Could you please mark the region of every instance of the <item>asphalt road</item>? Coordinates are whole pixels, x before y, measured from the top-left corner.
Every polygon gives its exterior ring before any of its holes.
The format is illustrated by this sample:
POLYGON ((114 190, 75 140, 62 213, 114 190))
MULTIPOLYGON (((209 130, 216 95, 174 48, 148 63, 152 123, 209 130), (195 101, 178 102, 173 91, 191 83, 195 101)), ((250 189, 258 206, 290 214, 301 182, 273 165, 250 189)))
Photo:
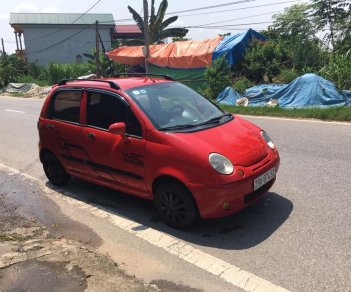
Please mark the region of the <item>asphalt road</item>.
MULTIPOLYGON (((268 132, 278 147, 281 157, 281 164, 276 183, 268 194, 254 205, 231 217, 218 220, 203 221, 189 231, 176 231, 159 222, 150 203, 75 179, 64 189, 55 189, 61 196, 72 197, 119 216, 136 222, 167 235, 216 258, 284 288, 294 291, 351 291, 351 124, 249 117, 249 120, 259 125, 268 132)), ((51 204, 55 205, 55 216, 67 217, 85 226, 94 236, 99 238, 97 246, 100 251, 107 253, 119 263, 125 263, 125 270, 146 281, 170 281, 194 288, 210 291, 236 291, 236 288, 219 277, 177 257, 133 234, 112 224, 102 216, 97 218, 83 208, 78 212, 74 205, 57 196, 48 199, 28 194, 25 198, 16 198, 27 210, 42 218, 50 217, 51 204)), ((43 100, 0 97, 0 163, 47 183, 38 158, 36 122, 43 100)), ((16 177, 14 177, 12 189, 16 189, 16 177)))

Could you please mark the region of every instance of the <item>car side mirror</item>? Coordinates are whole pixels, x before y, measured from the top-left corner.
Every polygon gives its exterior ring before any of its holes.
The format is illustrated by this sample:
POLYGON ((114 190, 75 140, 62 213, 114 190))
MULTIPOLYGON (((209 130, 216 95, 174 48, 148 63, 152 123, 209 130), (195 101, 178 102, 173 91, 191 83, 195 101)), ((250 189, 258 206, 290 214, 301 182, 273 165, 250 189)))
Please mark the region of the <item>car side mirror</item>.
POLYGON ((126 124, 123 122, 118 122, 110 125, 108 129, 110 133, 117 135, 119 135, 124 136, 126 131, 126 124))

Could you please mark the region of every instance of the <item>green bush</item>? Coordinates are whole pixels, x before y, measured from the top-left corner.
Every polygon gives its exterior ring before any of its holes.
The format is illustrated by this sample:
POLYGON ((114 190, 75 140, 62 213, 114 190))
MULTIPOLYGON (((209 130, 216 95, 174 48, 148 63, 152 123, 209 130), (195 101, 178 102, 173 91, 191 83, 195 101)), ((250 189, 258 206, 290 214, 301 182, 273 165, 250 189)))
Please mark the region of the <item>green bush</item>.
POLYGON ((86 63, 76 64, 59 64, 51 62, 46 69, 47 71, 47 82, 52 85, 53 84, 58 83, 60 80, 65 79, 72 79, 77 78, 81 76, 87 75, 95 72, 95 68, 93 64, 86 63))
POLYGON ((245 77, 240 77, 236 79, 233 85, 233 88, 237 91, 241 93, 244 93, 246 89, 247 89, 251 87, 255 85, 250 81, 250 80, 245 77))
POLYGON ((256 83, 264 82, 265 80, 271 83, 274 77, 280 74, 281 70, 284 68, 283 65, 288 59, 287 53, 284 49, 282 45, 279 41, 268 41, 264 42, 254 41, 250 45, 242 59, 238 63, 235 68, 235 70, 239 76, 245 76, 256 83))
POLYGON ((293 70, 285 69, 287 70, 283 70, 279 76, 279 81, 283 83, 289 83, 296 79, 296 78, 300 76, 300 75, 297 71, 293 70))
POLYGON ((215 99, 220 92, 226 87, 231 85, 231 75, 230 68, 224 57, 222 57, 217 59, 217 60, 213 62, 212 66, 208 67, 205 72, 205 76, 208 86, 205 90, 202 91, 202 94, 208 98, 215 99))
POLYGON ((40 86, 47 86, 49 85, 47 81, 45 80, 39 79, 35 79, 34 77, 27 75, 20 75, 18 78, 17 82, 22 83, 32 83, 36 84, 40 86))
MULTIPOLYGON (((13 83, 17 82, 24 83, 35 83, 39 85, 53 85, 63 79, 73 79, 96 72, 95 64, 94 62, 66 64, 59 64, 52 62, 48 64, 48 66, 42 66, 32 63, 24 64, 16 55, 6 56, 0 59, 0 87, 6 86, 9 83, 13 83)), ((112 62, 108 62, 105 57, 101 54, 102 72, 103 76, 113 76, 118 73, 125 71, 125 66, 123 65, 112 62)))
POLYGON ((339 89, 351 89, 351 50, 344 54, 340 54, 336 53, 331 56, 327 65, 320 70, 320 75, 325 78, 335 83, 339 89))
POLYGON ((14 55, 10 56, 5 55, 5 58, 0 60, 0 87, 6 86, 7 84, 12 82, 13 83, 18 82, 18 78, 19 74, 21 74, 23 70, 23 66, 18 58, 14 55))

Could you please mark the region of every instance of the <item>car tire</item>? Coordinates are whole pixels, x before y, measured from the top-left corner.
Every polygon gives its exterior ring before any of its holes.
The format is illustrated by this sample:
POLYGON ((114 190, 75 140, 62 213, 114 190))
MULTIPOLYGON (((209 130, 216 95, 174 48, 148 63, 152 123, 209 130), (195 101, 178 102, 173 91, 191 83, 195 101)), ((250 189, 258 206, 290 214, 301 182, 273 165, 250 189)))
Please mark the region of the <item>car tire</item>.
POLYGON ((43 154, 42 162, 44 171, 47 177, 52 184, 57 186, 61 186, 66 184, 70 180, 70 176, 66 171, 59 161, 52 153, 48 152, 47 152, 43 154))
POLYGON ((165 222, 167 224, 172 227, 177 228, 185 228, 190 226, 197 220, 198 216, 198 212, 196 204, 191 194, 185 187, 178 183, 170 182, 159 185, 156 190, 154 199, 156 208, 158 213, 165 222))

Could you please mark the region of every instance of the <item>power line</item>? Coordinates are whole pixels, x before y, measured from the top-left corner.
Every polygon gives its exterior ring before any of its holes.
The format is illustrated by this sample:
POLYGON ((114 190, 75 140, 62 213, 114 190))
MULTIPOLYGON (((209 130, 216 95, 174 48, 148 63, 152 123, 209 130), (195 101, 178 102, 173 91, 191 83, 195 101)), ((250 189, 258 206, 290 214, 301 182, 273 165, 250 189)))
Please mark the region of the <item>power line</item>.
MULTIPOLYGON (((270 24, 273 22, 271 21, 265 21, 263 22, 259 22, 245 23, 235 24, 231 24, 223 25, 226 27, 233 27, 245 25, 262 24, 270 24)), ((202 25, 198 25, 194 26, 187 26, 184 28, 220 28, 224 26, 218 26, 202 25)))
POLYGON ((81 30, 69 36, 64 39, 57 42, 45 48, 38 50, 29 52, 31 53, 35 53, 44 51, 53 47, 60 44, 73 37, 79 34, 90 27, 90 26, 94 25, 92 24, 88 26, 87 26, 81 30))
MULTIPOLYGON (((287 1, 283 1, 272 3, 259 5, 242 7, 230 9, 214 11, 191 14, 180 15, 183 17, 194 16, 199 15, 205 15, 218 13, 227 12, 233 11, 250 9, 264 7, 272 6, 289 3, 300 2, 303 0, 289 0, 287 1)), ((206 7, 198 7, 200 8, 196 8, 187 10, 165 13, 165 15, 178 14, 180 14, 188 12, 201 10, 206 7)), ((118 22, 123 22, 133 20, 133 18, 126 18, 122 19, 118 19, 114 21, 117 23, 118 22)), ((229 4, 233 5, 233 2, 229 2, 231 3, 219 4, 217 5, 222 5, 229 4)), ((207 6, 206 9, 210 9, 211 8, 208 8, 213 6, 207 6)), ((235 3, 239 4, 241 3, 237 3, 243 1, 239 1, 235 3)), ((248 2, 250 1, 245 1, 248 2)))
POLYGON ((185 10, 176 11, 168 13, 165 13, 168 15, 181 13, 195 11, 211 9, 216 8, 227 6, 229 6, 239 4, 256 1, 257 0, 240 0, 242 1, 238 1, 226 3, 209 6, 202 7, 185 10))
POLYGON ((281 12, 281 10, 279 11, 274 11, 266 13, 258 14, 244 17, 233 19, 232 18, 230 19, 219 21, 205 24, 201 24, 197 26, 205 26, 215 24, 222 23, 230 21, 246 19, 260 16, 273 14, 281 12))
POLYGON ((94 6, 92 6, 80 16, 70 24, 74 24, 76 22, 85 15, 89 12, 96 6, 97 6, 98 3, 102 1, 100 0, 99 0, 94 4, 92 5, 94 6))
MULTIPOLYGON (((167 13, 165 14, 172 14, 188 12, 198 10, 212 9, 214 8, 232 5, 236 4, 240 4, 255 1, 257 0, 242 0, 238 1, 209 6, 201 7, 195 9, 191 9, 173 12, 167 13)), ((226 27, 234 27, 244 25, 260 24, 267 23, 272 23, 270 22, 260 22, 256 23, 235 24, 223 26, 209 26, 209 24, 201 25, 189 26, 186 28, 192 28, 213 29, 229 29, 226 27)), ((85 30, 89 28, 92 24, 87 26, 81 30, 69 36, 64 39, 49 46, 40 50, 33 51, 33 53, 40 52, 60 44, 85 30)), ((289 1, 284 1, 276 3, 244 7, 233 9, 231 10, 239 10, 255 8, 275 5, 301 1, 299 0, 291 0, 289 1)), ((72 23, 73 24, 79 19, 86 14, 98 4, 102 0, 98 0, 96 3, 85 12, 72 23)), ((201 13, 202 14, 209 14, 222 12, 224 11, 211 11, 213 12, 201 13)), ((68 28, 66 28, 50 34, 49 35, 55 34, 68 28)), ((184 15, 185 16, 191 16, 195 14, 190 15, 184 15)), ((217 23, 226 22, 226 21, 217 22, 217 23)), ((120 20, 116 20, 115 22, 122 21, 120 20)), ((199 13, 195 15, 200 15, 199 13)), ((103 21, 99 23, 104 23, 103 21)), ((40 38, 44 38, 44 36, 40 38)), ((216 23, 209 23, 212 24, 216 23)), ((227 11, 229 10, 224 10, 227 11)))
POLYGON ((300 0, 292 0, 288 1, 283 1, 274 3, 258 5, 254 6, 240 7, 239 8, 215 11, 199 13, 194 14, 190 14, 182 15, 182 17, 194 16, 199 15, 205 15, 219 13, 232 11, 245 10, 255 8, 265 7, 278 5, 287 3, 300 2, 302 1, 300 0))

